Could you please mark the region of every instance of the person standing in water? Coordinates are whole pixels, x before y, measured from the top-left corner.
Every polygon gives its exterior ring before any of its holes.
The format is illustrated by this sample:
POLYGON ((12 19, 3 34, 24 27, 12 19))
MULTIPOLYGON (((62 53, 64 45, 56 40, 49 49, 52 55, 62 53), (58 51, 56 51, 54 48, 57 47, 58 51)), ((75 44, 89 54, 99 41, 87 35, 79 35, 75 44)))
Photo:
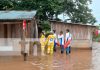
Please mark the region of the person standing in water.
POLYGON ((60 31, 60 34, 58 35, 58 39, 61 49, 61 54, 64 53, 64 38, 63 31, 60 31))
MULTIPOLYGON (((66 29, 66 40, 65 38, 66 42, 70 41, 71 43, 72 37, 72 36, 69 29, 66 29)), ((67 47, 66 45, 66 54, 69 54, 71 51, 71 46, 70 43, 67 47)))
POLYGON ((41 32, 40 40, 41 48, 41 55, 46 55, 44 54, 45 50, 45 37, 44 32, 41 32))
POLYGON ((53 30, 54 36, 55 36, 54 45, 54 52, 56 52, 56 51, 57 39, 56 30, 53 30))
POLYGON ((53 50, 55 37, 52 31, 51 31, 47 38, 45 43, 47 43, 44 45, 47 45, 47 54, 51 54, 52 55, 53 54, 53 50))

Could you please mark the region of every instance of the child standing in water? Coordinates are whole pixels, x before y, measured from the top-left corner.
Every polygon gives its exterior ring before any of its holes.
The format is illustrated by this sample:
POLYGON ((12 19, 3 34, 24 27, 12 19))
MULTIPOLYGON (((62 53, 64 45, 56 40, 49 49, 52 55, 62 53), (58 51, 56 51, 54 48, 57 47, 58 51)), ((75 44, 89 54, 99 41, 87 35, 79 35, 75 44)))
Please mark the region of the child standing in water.
POLYGON ((46 40, 47 48, 47 53, 52 55, 53 53, 54 42, 55 36, 54 37, 53 32, 49 32, 51 33, 49 34, 46 40))
POLYGON ((43 31, 41 34, 40 40, 41 46, 41 55, 46 55, 44 54, 45 50, 45 36, 43 31))
POLYGON ((58 36, 59 43, 61 48, 61 54, 64 53, 64 38, 63 31, 60 31, 60 34, 58 36))

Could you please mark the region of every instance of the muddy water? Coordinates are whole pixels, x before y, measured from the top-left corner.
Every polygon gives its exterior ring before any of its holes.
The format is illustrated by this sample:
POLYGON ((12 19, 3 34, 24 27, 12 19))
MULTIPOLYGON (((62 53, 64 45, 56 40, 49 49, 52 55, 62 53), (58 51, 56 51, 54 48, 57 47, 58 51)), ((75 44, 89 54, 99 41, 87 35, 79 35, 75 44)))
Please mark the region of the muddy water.
POLYGON ((100 48, 96 47, 94 48, 92 49, 94 50, 76 50, 78 49, 72 50, 72 51, 70 55, 66 55, 64 52, 64 54, 60 54, 60 50, 56 50, 58 51, 55 53, 51 56, 52 55, 40 56, 41 55, 35 56, 29 56, 27 61, 23 61, 23 57, 0 57, 0 70, 100 70, 100 48))

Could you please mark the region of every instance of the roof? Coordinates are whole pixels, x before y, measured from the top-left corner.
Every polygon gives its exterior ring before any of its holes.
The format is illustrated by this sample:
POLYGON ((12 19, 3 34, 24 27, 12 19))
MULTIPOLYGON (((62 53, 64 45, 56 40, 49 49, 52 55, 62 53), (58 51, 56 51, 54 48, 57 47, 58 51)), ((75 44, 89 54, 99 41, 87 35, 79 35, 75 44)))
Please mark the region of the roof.
POLYGON ((0 11, 0 20, 21 20, 25 19, 26 20, 30 20, 36 15, 36 11, 0 11))
POLYGON ((52 20, 49 21, 51 22, 55 22, 68 24, 77 25, 82 25, 87 26, 96 27, 96 25, 85 24, 77 23, 68 23, 60 21, 52 20))

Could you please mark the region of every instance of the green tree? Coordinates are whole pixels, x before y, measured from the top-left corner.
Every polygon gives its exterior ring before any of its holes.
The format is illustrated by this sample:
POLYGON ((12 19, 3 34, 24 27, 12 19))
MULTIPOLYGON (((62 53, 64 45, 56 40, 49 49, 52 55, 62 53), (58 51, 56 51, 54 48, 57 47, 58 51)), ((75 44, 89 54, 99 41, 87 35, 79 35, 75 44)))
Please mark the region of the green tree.
POLYGON ((13 5, 13 3, 9 0, 0 0, 0 10, 7 10, 12 9, 13 5))
POLYGON ((95 17, 91 14, 91 9, 89 9, 88 5, 91 4, 92 1, 90 0, 65 0, 64 3, 64 8, 67 15, 68 15, 72 22, 77 23, 81 22, 85 24, 88 23, 92 24, 93 25, 96 21, 95 17))
POLYGON ((58 17, 58 15, 65 12, 71 20, 73 23, 77 23, 81 22, 85 24, 87 23, 94 24, 96 21, 95 17, 92 15, 91 10, 92 9, 89 9, 88 5, 92 3, 92 1, 90 0, 0 0, 0 10, 34 10, 32 9, 37 10, 36 18, 40 20, 38 21, 50 20, 52 19, 59 20, 58 17))

